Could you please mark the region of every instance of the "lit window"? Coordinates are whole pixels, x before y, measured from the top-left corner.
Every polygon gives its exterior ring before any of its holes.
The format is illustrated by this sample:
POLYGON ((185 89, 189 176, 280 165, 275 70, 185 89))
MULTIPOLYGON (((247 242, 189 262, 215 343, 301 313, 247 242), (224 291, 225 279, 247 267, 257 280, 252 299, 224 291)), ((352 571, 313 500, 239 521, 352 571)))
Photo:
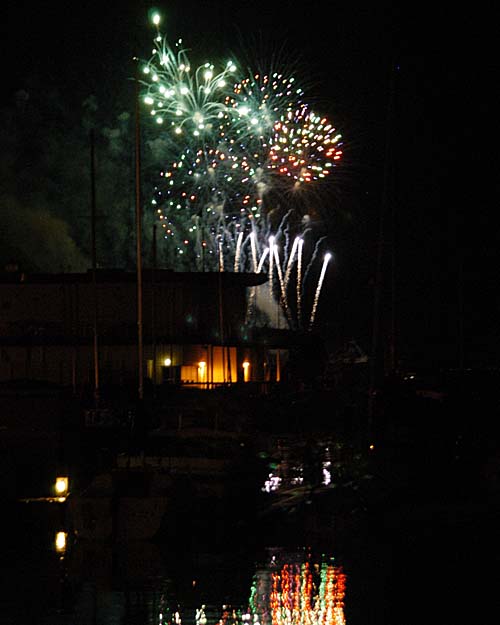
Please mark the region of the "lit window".
POLYGON ((201 360, 198 364, 198 382, 202 382, 206 381, 206 362, 201 360))

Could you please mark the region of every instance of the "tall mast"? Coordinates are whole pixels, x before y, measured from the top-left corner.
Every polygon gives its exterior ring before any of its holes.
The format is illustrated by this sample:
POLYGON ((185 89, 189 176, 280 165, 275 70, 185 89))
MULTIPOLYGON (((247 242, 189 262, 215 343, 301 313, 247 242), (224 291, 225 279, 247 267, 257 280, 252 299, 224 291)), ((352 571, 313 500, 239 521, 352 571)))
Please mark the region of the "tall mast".
POLYGON ((394 62, 391 67, 387 108, 385 154, 381 205, 377 246, 376 269, 374 293, 372 340, 369 376, 368 403, 368 413, 370 428, 373 418, 375 393, 379 380, 380 352, 381 316, 382 296, 385 284, 384 275, 384 264, 386 247, 388 240, 391 246, 389 259, 390 267, 390 319, 389 342, 389 366, 391 373, 395 371, 396 365, 396 342, 395 303, 395 210, 394 201, 389 192, 392 181, 393 172, 392 143, 395 91, 395 76, 399 68, 394 62))
POLYGON ((140 402, 143 398, 143 337, 142 292, 142 247, 141 243, 142 235, 141 187, 140 184, 140 171, 141 167, 140 152, 140 121, 139 98, 138 59, 136 59, 135 96, 135 205, 136 227, 136 254, 137 276, 137 317, 138 361, 138 395, 140 402))
POLYGON ((95 407, 98 408, 99 398, 99 369, 98 346, 98 303, 96 273, 97 266, 96 243, 96 196, 95 173, 95 144, 94 129, 90 129, 90 160, 91 182, 91 246, 92 268, 93 302, 93 348, 94 370, 94 393, 95 407))

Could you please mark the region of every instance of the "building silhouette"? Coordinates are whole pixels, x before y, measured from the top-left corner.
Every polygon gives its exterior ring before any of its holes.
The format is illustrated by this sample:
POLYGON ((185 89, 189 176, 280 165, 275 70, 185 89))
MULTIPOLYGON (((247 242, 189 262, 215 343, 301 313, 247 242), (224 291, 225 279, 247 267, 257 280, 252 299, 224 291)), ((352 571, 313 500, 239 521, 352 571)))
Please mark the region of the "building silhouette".
MULTIPOLYGON (((136 273, 119 270, 90 270, 86 273, 28 274, 13 269, 0 274, 0 381, 34 380, 72 388, 76 394, 94 386, 128 386, 136 384, 138 373, 138 306, 136 273)), ((281 381, 293 338, 290 332, 270 327, 257 327, 247 321, 248 291, 266 282, 266 276, 259 274, 223 272, 189 273, 144 269, 142 279, 142 313, 143 369, 145 381, 151 386, 170 384, 210 389, 220 385, 243 383, 268 383, 281 381)))

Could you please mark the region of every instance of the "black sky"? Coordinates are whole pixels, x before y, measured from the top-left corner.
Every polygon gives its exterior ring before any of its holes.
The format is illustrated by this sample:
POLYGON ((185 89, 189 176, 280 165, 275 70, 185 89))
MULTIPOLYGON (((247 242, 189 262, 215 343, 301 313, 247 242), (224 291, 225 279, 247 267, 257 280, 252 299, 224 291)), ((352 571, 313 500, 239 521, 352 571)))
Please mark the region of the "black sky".
POLYGON ((422 5, 401 8, 398 3, 368 3, 313 0, 306 3, 285 5, 258 0, 242 2, 177 0, 156 5, 147 2, 47 4, 12 2, 4 9, 4 82, 7 86, 6 104, 31 76, 58 86, 71 107, 93 92, 112 110, 114 105, 113 90, 126 83, 132 74, 132 56, 148 58, 153 31, 148 24, 148 11, 155 6, 165 17, 164 31, 173 39, 181 36, 188 47, 211 58, 261 40, 271 49, 285 48, 290 57, 299 56, 319 105, 341 130, 345 141, 345 156, 332 200, 339 217, 334 219, 332 237, 338 264, 321 317, 334 333, 356 339, 369 350, 381 210, 386 212, 384 251, 394 253, 394 273, 385 257, 385 302, 391 302, 388 276, 394 280, 394 315, 398 348, 402 364, 457 365, 462 352, 468 365, 496 364, 500 334, 498 327, 498 237, 494 190, 496 183, 493 148, 488 138, 494 72, 498 73, 494 50, 492 17, 483 11, 422 5))

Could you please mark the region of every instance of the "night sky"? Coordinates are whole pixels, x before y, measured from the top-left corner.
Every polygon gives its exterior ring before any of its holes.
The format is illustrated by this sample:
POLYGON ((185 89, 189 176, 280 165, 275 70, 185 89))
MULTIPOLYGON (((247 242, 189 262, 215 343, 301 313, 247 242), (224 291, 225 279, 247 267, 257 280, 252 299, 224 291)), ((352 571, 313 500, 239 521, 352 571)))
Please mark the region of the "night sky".
MULTIPOLYGON (((82 113, 82 102, 94 94, 103 119, 114 119, 124 108, 133 111, 132 57, 149 58, 153 31, 148 22, 148 11, 154 6, 165 16, 164 29, 172 42, 180 36, 191 50, 213 60, 244 49, 250 54, 262 49, 285 60, 298 60, 319 110, 329 117, 343 134, 345 154, 328 195, 321 200, 331 211, 329 238, 337 261, 329 274, 318 318, 326 332, 338 342, 353 339, 369 352, 372 332, 374 286, 377 275, 377 245, 381 215, 383 220, 382 342, 387 339, 386 327, 394 319, 396 350, 401 367, 496 366, 499 342, 498 315, 498 228, 493 191, 497 179, 494 169, 493 140, 489 138, 489 118, 493 116, 490 92, 496 65, 490 15, 423 5, 402 9, 395 3, 316 1, 288 6, 256 0, 245 2, 182 0, 155 5, 146 2, 50 4, 46 6, 20 1, 4 7, 4 87, 2 135, 4 148, 2 158, 4 243, 29 231, 15 221, 36 197, 51 212, 50 194, 42 192, 58 184, 43 182, 48 170, 40 168, 27 132, 24 149, 10 143, 10 112, 23 92, 35 110, 41 106, 43 92, 58 92, 59 109, 52 114, 77 125, 82 113), (23 194, 30 179, 39 190, 28 198, 23 194)), ((59 149, 45 109, 36 139, 36 153, 59 149)), ((79 254, 71 245, 77 217, 60 211, 56 218, 70 222, 62 249, 79 254)), ((85 168, 85 158, 75 153, 80 167, 85 168)))

